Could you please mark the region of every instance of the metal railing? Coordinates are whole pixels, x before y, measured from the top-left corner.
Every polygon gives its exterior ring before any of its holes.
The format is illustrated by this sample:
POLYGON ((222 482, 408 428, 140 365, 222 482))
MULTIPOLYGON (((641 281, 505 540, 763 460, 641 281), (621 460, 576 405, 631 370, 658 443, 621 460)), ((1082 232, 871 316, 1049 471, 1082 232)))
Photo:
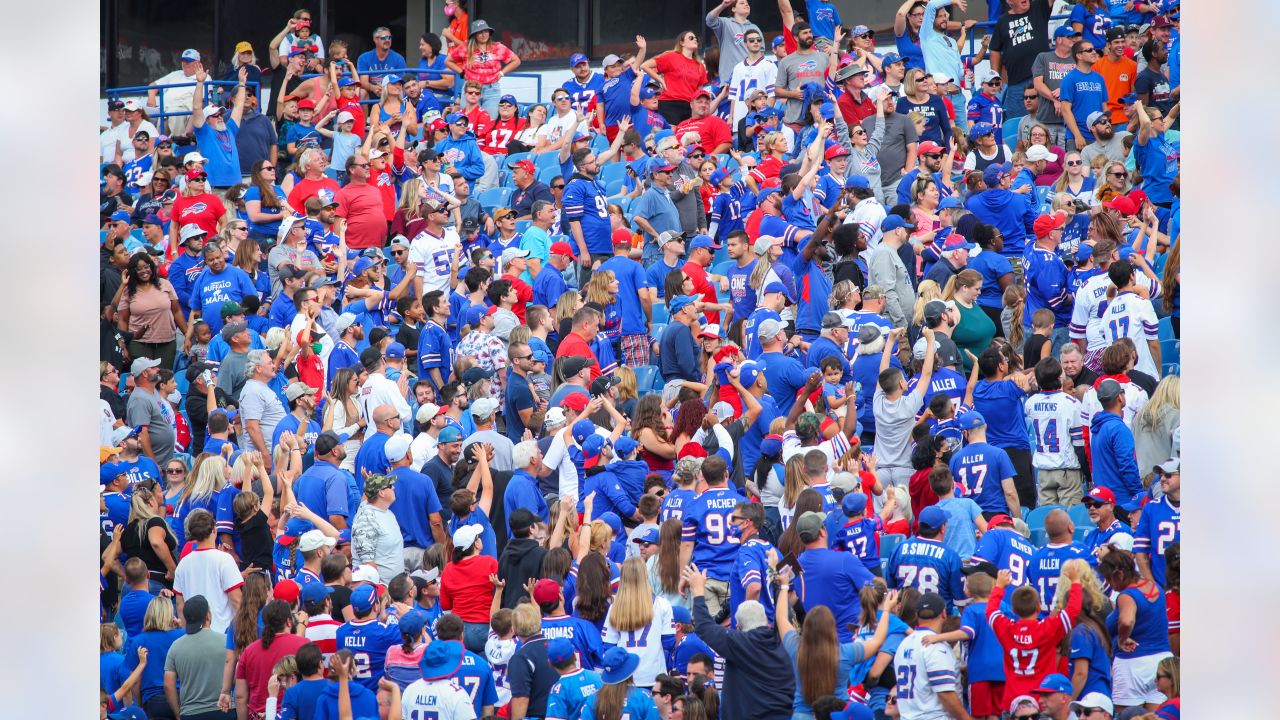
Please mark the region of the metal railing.
MULTIPOLYGON (((977 29, 985 30, 985 34, 990 34, 990 30, 995 26, 996 20, 979 21, 972 27, 968 33, 968 52, 961 57, 962 63, 972 58, 977 54, 978 36, 977 29)), ((1069 20, 1070 14, 1064 15, 1049 16, 1048 21, 1050 22, 1058 20, 1069 20)))

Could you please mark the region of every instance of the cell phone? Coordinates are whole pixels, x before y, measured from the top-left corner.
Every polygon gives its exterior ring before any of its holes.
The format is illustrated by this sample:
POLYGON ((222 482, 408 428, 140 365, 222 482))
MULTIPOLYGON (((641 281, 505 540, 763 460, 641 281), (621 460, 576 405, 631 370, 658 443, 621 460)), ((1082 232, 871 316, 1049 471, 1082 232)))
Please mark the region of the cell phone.
POLYGON ((803 569, 799 563, 795 553, 787 553, 779 562, 779 566, 786 566, 791 568, 794 576, 798 578, 803 574, 803 569))

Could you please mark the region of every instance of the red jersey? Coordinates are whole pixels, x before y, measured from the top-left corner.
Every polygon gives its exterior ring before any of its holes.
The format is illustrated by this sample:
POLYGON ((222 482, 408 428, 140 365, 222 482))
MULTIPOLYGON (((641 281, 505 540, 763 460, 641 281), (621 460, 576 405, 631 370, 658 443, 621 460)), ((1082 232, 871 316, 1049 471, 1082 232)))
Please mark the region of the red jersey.
POLYGON ((176 198, 173 204, 172 215, 180 225, 194 223, 202 229, 211 237, 218 235, 218 224, 227 211, 220 197, 210 193, 202 193, 194 196, 183 196, 176 198))
POLYGON ((396 204, 396 186, 392 170, 392 162, 388 162, 386 167, 381 173, 374 173, 370 178, 369 183, 377 187, 382 197, 382 207, 387 222, 391 222, 395 218, 396 204))
POLYGON ((702 141, 698 146, 708 155, 713 154, 719 146, 732 143, 732 133, 727 123, 713 114, 699 119, 690 118, 676 126, 674 131, 677 139, 681 139, 687 133, 697 131, 702 141))
POLYGON ((561 340, 556 351, 556 358, 571 356, 576 356, 593 359, 594 363, 590 367, 590 379, 593 381, 601 375, 599 360, 594 354, 588 342, 575 332, 569 332, 566 337, 561 340))
POLYGON ((784 164, 782 160, 771 155, 763 158, 750 173, 760 187, 764 187, 770 185, 769 181, 778 179, 780 171, 784 164))
POLYGON ((482 107, 478 105, 470 110, 465 110, 462 114, 467 117, 470 125, 469 129, 473 132, 478 139, 482 139, 487 135, 493 124, 491 116, 482 107))
POLYGON ((305 631, 305 639, 316 644, 321 651, 324 659, 324 666, 327 667, 329 659, 337 650, 336 641, 336 631, 343 623, 327 615, 319 615, 309 618, 305 631))
POLYGON ((514 117, 508 120, 499 119, 492 124, 488 132, 484 136, 479 136, 481 151, 496 155, 505 155, 509 153, 507 147, 512 138, 527 127, 527 119, 514 117))
POLYGON ((306 200, 317 196, 319 189, 327 189, 336 194, 341 189, 338 183, 332 178, 325 176, 316 181, 304 178, 297 181, 288 196, 288 204, 293 208, 304 208, 306 200))
MULTIPOLYGON (((716 290, 708 278, 706 268, 692 261, 687 261, 681 270, 689 276, 694 286, 694 294, 700 295, 704 302, 713 304, 719 302, 716 290)), ((706 311, 704 316, 707 323, 718 323, 719 311, 706 311)))
POLYGON ((533 294, 531 286, 516 276, 509 274, 505 274, 501 277, 510 281, 513 287, 517 292, 517 302, 513 305, 512 310, 522 324, 526 322, 526 310, 527 304, 533 300, 533 294))
POLYGON ((325 374, 322 360, 320 356, 314 352, 306 357, 299 356, 296 361, 296 366, 299 380, 318 392, 323 392, 325 386, 324 382, 325 374))
POLYGON ((1002 614, 1000 608, 1005 588, 1000 586, 994 587, 986 606, 988 621, 1004 649, 1005 686, 1002 704, 1007 707, 1018 695, 1032 695, 1047 675, 1058 671, 1060 642, 1069 633, 1081 609, 1082 593, 1080 583, 1073 583, 1070 588, 1066 607, 1056 615, 1038 621, 1035 617, 1015 621, 1002 614))

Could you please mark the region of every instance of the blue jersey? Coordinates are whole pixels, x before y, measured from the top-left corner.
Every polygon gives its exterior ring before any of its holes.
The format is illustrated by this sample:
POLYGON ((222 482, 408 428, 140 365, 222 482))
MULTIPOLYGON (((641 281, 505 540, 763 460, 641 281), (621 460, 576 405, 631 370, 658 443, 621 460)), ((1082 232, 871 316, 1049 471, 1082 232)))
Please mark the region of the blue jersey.
POLYGON ((738 550, 728 583, 729 591, 730 618, 733 618, 737 607, 746 600, 746 590, 754 585, 759 587, 758 601, 764 606, 769 621, 773 623, 775 608, 768 584, 768 568, 767 553, 775 548, 764 539, 757 536, 749 539, 742 543, 738 550))
POLYGON ((1108 653, 1105 641, 1091 625, 1080 623, 1073 626, 1070 637, 1070 647, 1069 658, 1073 662, 1078 659, 1088 660, 1088 670, 1084 686, 1080 693, 1101 692, 1110 698, 1111 692, 1111 659, 1108 653))
POLYGON ((883 521, 877 517, 866 517, 856 521, 846 519, 835 534, 833 548, 837 550, 849 552, 860 559, 869 571, 880 567, 880 536, 883 531, 883 521))
POLYGON ((613 256, 599 265, 595 272, 607 270, 612 271, 619 284, 618 302, 611 305, 620 316, 619 330, 621 335, 642 335, 648 332, 640 296, 641 289, 654 287, 647 276, 644 267, 637 261, 621 256, 613 256))
MULTIPOLYGON (((967 386, 967 381, 964 375, 948 367, 934 369, 930 384, 926 390, 923 404, 927 408, 933 396, 940 393, 946 395, 951 399, 953 407, 958 409, 964 396, 967 386)), ((919 376, 912 378, 908 384, 907 394, 913 392, 918 384, 919 376)))
POLYGON ((669 492, 663 502, 660 515, 660 523, 670 519, 682 520, 692 503, 697 497, 696 491, 684 489, 677 487, 669 492))
MULTIPOLYGON (((753 360, 760 356, 762 349, 757 338, 757 329, 764 320, 769 319, 781 322, 781 316, 769 308, 757 308, 748 315, 743 327, 745 346, 745 354, 747 358, 753 360)), ((755 293, 748 287, 746 292, 751 296, 751 306, 755 306, 755 293)))
POLYGON ((465 651, 461 667, 454 676, 458 684, 470 697, 477 718, 484 717, 483 707, 488 706, 495 706, 499 702, 492 670, 488 662, 480 656, 470 651, 465 651))
MULTIPOLYGON (((621 717, 625 720, 659 720, 659 714, 649 692, 648 688, 631 687, 621 711, 621 717)), ((595 707, 597 695, 592 695, 585 700, 580 716, 581 720, 596 720, 595 707)))
POLYGON ((600 632, 590 621, 567 615, 544 617, 542 621, 543 635, 548 640, 562 638, 570 641, 574 646, 580 668, 596 668, 601 666, 602 640, 600 632))
POLYGON ((986 512, 1010 512, 1002 487, 1002 480, 1016 477, 1016 472, 1008 455, 1003 449, 982 442, 970 444, 953 456, 949 464, 952 475, 964 488, 964 495, 972 499, 986 512))
POLYGON ((602 98, 604 87, 604 77, 598 73, 592 73, 586 83, 580 83, 576 77, 572 77, 564 82, 561 87, 570 94, 571 107, 584 117, 592 107, 602 98))
POLYGON ((1099 547, 1108 543, 1115 534, 1132 534, 1133 532, 1129 525, 1118 520, 1113 520, 1111 524, 1104 529, 1094 528, 1088 532, 1082 544, 1089 554, 1088 559, 1091 565, 1097 565, 1097 560, 1094 551, 1099 547))
POLYGON ((579 221, 587 249, 592 255, 612 255, 611 226, 607 209, 607 196, 604 189, 597 180, 588 179, 580 175, 575 175, 567 184, 563 194, 563 211, 562 222, 566 231, 573 220, 579 221))
POLYGON ((732 307, 734 319, 748 319, 755 310, 757 305, 755 292, 749 285, 749 278, 755 267, 757 261, 753 259, 749 264, 744 267, 735 265, 728 270, 725 275, 729 283, 729 297, 732 307))
POLYGON ((779 411, 773 400, 768 395, 764 395, 759 398, 762 409, 755 421, 743 435, 739 448, 741 453, 744 473, 750 477, 760 456, 759 445, 769 431, 769 427, 774 419, 779 415, 779 411))
POLYGON ((1100 51, 1105 47, 1107 30, 1112 26, 1113 22, 1110 16, 1105 11, 1090 11, 1081 3, 1074 6, 1068 20, 1068 24, 1081 23, 1083 39, 1089 42, 1100 51))
POLYGON ((853 640, 853 634, 847 625, 857 623, 860 610, 859 593, 863 586, 873 581, 874 577, 859 559, 850 554, 824 548, 806 549, 798 558, 803 572, 798 578, 796 592, 804 607, 810 610, 820 605, 826 605, 835 616, 839 641, 845 643, 853 640))
POLYGON ((378 683, 385 671, 385 657, 388 649, 403 642, 398 625, 381 623, 373 620, 347 622, 336 630, 336 650, 348 649, 354 654, 356 669, 355 679, 363 686, 373 692, 377 691, 378 683))
POLYGON ((1027 582, 1039 592, 1041 599, 1041 613, 1047 613, 1054 599, 1062 566, 1068 561, 1074 559, 1089 559, 1090 554, 1082 545, 1073 542, 1061 545, 1047 545, 1034 551, 1031 557, 1027 572, 1027 582))
POLYGON ((993 445, 1003 448, 1031 449, 1025 414, 1025 402, 1028 396, 1017 384, 1010 380, 989 381, 984 379, 976 382, 973 392, 974 409, 982 413, 987 423, 987 441, 993 445))
MULTIPOLYGON (((1140 587, 1130 587, 1121 591, 1120 595, 1126 595, 1135 603, 1137 612, 1130 636, 1138 645, 1133 651, 1125 652, 1116 646, 1114 657, 1118 659, 1125 659, 1155 655, 1170 651, 1168 639, 1168 621, 1165 592, 1157 586, 1154 599, 1147 599, 1140 587)), ((1106 619, 1107 628, 1113 638, 1117 636, 1118 614, 1118 597, 1117 604, 1106 619)))
POLYGON ((922 592, 936 592, 946 600, 950 608, 956 600, 965 598, 961 561, 959 555, 938 541, 924 538, 911 538, 899 544, 890 558, 885 569, 885 580, 890 588, 914 587, 922 592))
POLYGON ((714 238, 717 244, 723 244, 727 239, 730 233, 744 228, 745 216, 740 198, 736 197, 732 191, 722 192, 715 196, 713 202, 710 222, 717 224, 716 231, 714 238))
POLYGON ((1146 143, 1139 143, 1137 137, 1134 138, 1133 155, 1142 176, 1142 189, 1153 203, 1171 203, 1174 197, 1170 188, 1170 183, 1179 173, 1179 146, 1169 141, 1165 133, 1151 136, 1146 143))
POLYGON ((117 463, 124 469, 124 473, 128 476, 130 489, 145 480, 150 479, 159 482, 163 480, 159 467, 154 460, 144 455, 139 455, 138 459, 131 461, 121 460, 117 463))
MULTIPOLYGON (((796 313, 796 330, 816 334, 820 332, 822 316, 830 310, 829 299, 833 285, 816 258, 806 261, 798 260, 796 267, 799 283, 799 301, 796 313)), ((808 242, 812 242, 812 235, 808 242)))
POLYGON ((1009 570, 1013 586, 1022 586, 1029 582, 1029 569, 1031 557, 1037 550, 1028 540, 1014 530, 1002 527, 988 529, 979 542, 972 557, 973 562, 987 561, 995 565, 998 570, 1009 570))
POLYGON ((615 127, 622 118, 631 116, 633 108, 630 102, 630 94, 633 83, 637 76, 634 69, 628 67, 615 78, 603 80, 600 93, 603 97, 605 126, 615 127))
POLYGON ((221 273, 214 274, 206 265, 192 284, 188 305, 191 310, 199 310, 203 320, 209 324, 211 331, 215 334, 220 332, 223 325, 220 309, 227 302, 238 302, 248 295, 258 295, 258 290, 246 272, 234 265, 227 265, 221 273))
POLYGON ((1175 506, 1165 494, 1161 499, 1145 504, 1138 522, 1133 531, 1134 539, 1133 550, 1135 554, 1144 554, 1149 555, 1152 579, 1163 588, 1166 582, 1166 565, 1164 557, 1168 545, 1173 542, 1180 542, 1180 506, 1175 506))
POLYGON ((683 517, 682 541, 694 543, 692 561, 711 578, 727 582, 730 577, 740 543, 730 532, 733 524, 730 518, 736 506, 744 499, 734 488, 710 488, 686 505, 683 517))
POLYGON ((1079 131, 1086 142, 1092 142, 1094 137, 1086 121, 1089 115, 1096 111, 1106 112, 1105 106, 1108 100, 1108 92, 1104 76, 1095 71, 1082 72, 1078 69, 1071 69, 1062 80, 1059 89, 1060 100, 1071 102, 1071 113, 1074 117, 1079 131))
POLYGON ((417 349, 418 375, 435 385, 434 377, 429 370, 438 369, 442 383, 446 384, 450 382, 454 356, 454 347, 447 331, 433 320, 429 319, 423 325, 420 331, 417 349))
POLYGON ((804 367, 799 361, 794 358, 776 351, 763 353, 755 360, 761 367, 767 380, 767 393, 775 402, 779 412, 785 416, 790 413, 792 406, 797 400, 797 392, 804 387, 809 376, 816 373, 816 369, 804 367))
POLYGON ((599 675, 595 671, 579 669, 562 676, 552 687, 547 700, 545 720, 577 720, 580 716, 587 699, 593 697, 604 684, 599 675))
POLYGON ((1003 682, 1005 678, 1003 662, 1004 652, 1001 644, 987 620, 985 613, 986 605, 985 600, 976 600, 965 607, 961 614, 961 625, 959 629, 969 637, 968 658, 968 681, 973 682, 1003 682))

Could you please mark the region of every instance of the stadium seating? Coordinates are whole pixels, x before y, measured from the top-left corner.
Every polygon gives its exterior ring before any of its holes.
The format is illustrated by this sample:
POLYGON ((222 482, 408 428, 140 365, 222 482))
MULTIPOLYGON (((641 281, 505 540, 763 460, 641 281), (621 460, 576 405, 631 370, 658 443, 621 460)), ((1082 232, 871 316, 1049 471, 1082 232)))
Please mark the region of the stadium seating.
POLYGON ((669 314, 665 302, 659 301, 653 304, 652 309, 652 322, 656 324, 661 323, 665 324, 669 322, 669 314))
POLYGON ((657 367, 650 365, 633 368, 637 378, 637 387, 638 391, 641 396, 646 395, 654 391, 655 385, 658 381, 659 376, 657 367))
POLYGON ((1161 317, 1158 322, 1158 336, 1160 341, 1170 340, 1174 339, 1174 335, 1171 318, 1167 316, 1165 317, 1161 317))
POLYGON ((1175 365, 1180 364, 1180 341, 1175 339, 1160 339, 1161 357, 1161 362, 1165 364, 1171 364, 1175 365))
POLYGON ((1084 504, 1079 504, 1069 508, 1068 513, 1076 527, 1087 526, 1092 526, 1092 522, 1089 517, 1088 513, 1088 509, 1084 504))
POLYGON ((495 187, 481 192, 477 198, 478 201, 484 209, 486 213, 492 214, 498 207, 507 207, 513 190, 507 187, 495 187))
POLYGON ((540 168, 537 176, 538 180, 548 185, 550 185, 553 179, 562 174, 559 166, 540 168))
POLYGON ((1064 509, 1061 505, 1053 504, 1039 506, 1031 511, 1024 518, 1028 525, 1033 531, 1038 528, 1043 529, 1045 517, 1054 509, 1064 509))
POLYGON ((524 159, 529 159, 533 154, 529 152, 525 152, 523 153, 517 153, 509 154, 506 158, 505 167, 510 168, 517 162, 524 159))
POLYGON ((1044 547, 1047 543, 1047 532, 1042 528, 1032 528, 1030 536, 1030 540, 1033 545, 1038 548, 1044 547))
POLYGON ((905 536, 901 534, 886 534, 881 536, 880 541, 880 554, 882 566, 886 565, 888 560, 899 545, 905 540, 905 536))
POLYGON ((546 168, 554 168, 558 171, 561 166, 558 152, 547 152, 536 155, 535 164, 536 168, 540 171, 546 168))
POLYGON ((1022 117, 1021 116, 1005 121, 1002 125, 1002 137, 1005 144, 1012 148, 1016 146, 1017 140, 1018 125, 1022 117))
POLYGON ((620 162, 612 162, 603 166, 600 171, 598 178, 599 181, 607 185, 615 181, 622 181, 626 175, 627 164, 620 162))
POLYGON ((516 227, 515 229, 517 233, 522 233, 532 224, 532 220, 527 219, 516 220, 516 227))

